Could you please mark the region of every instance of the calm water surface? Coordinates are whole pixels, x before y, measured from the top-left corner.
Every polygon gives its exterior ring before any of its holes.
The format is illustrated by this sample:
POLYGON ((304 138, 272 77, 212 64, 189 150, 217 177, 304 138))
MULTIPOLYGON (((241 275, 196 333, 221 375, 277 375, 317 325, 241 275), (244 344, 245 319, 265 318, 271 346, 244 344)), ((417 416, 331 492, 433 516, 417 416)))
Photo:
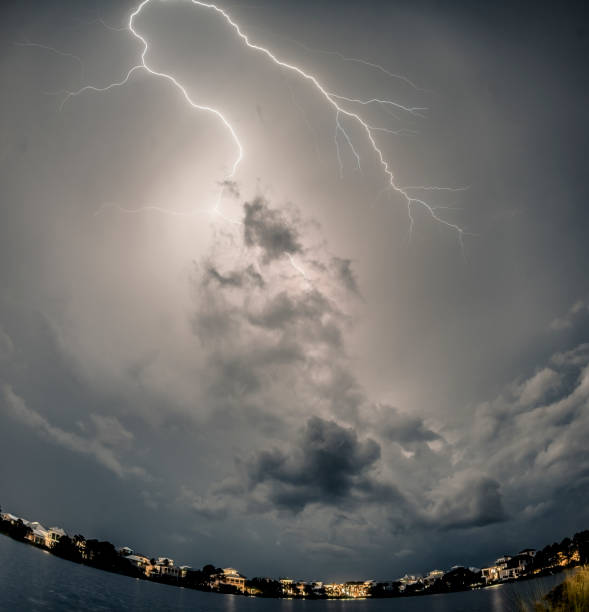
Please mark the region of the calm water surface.
POLYGON ((55 557, 44 551, 19 543, 0 535, 0 610, 10 612, 30 611, 49 612, 83 611, 96 612, 119 610, 161 612, 272 612, 471 612, 499 612, 516 610, 515 602, 518 594, 535 600, 563 579, 563 575, 469 592, 387 600, 342 601, 266 600, 201 592, 136 580, 71 563, 55 557))

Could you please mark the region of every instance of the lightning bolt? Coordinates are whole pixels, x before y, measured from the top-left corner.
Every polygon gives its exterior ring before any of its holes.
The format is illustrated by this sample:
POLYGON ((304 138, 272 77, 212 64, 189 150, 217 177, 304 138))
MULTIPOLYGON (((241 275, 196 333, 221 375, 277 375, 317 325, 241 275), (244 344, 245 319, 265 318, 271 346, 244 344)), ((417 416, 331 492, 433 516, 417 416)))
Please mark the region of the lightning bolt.
MULTIPOLYGON (((350 137, 343 124, 343 119, 353 123, 363 131, 372 150, 375 155, 387 181, 387 191, 394 193, 406 203, 410 223, 409 232, 411 237, 414 226, 413 207, 420 207, 435 221, 456 232, 462 249, 465 230, 460 226, 441 217, 437 212, 437 207, 431 205, 424 199, 413 194, 417 189, 440 190, 446 188, 424 187, 404 188, 397 183, 390 165, 378 143, 375 134, 386 129, 374 127, 355 109, 359 106, 377 105, 386 109, 399 111, 422 117, 421 113, 427 109, 419 107, 409 107, 388 99, 348 97, 331 91, 322 84, 318 77, 298 66, 281 59, 269 49, 251 41, 227 11, 214 4, 197 0, 189 0, 193 6, 216 13, 234 32, 247 48, 264 56, 272 63, 308 82, 334 111, 336 120, 336 145, 341 168, 341 157, 339 151, 338 134, 342 134, 360 166, 360 157, 350 137)), ((129 69, 122 79, 102 87, 87 85, 76 91, 68 92, 62 103, 61 108, 72 97, 77 96, 87 91, 102 92, 125 85, 137 71, 143 71, 171 83, 181 94, 189 105, 194 109, 212 114, 221 121, 234 142, 237 152, 229 174, 225 178, 225 182, 233 179, 244 156, 244 148, 234 128, 222 112, 215 108, 196 102, 174 75, 156 70, 147 61, 149 46, 148 42, 136 29, 135 20, 153 0, 143 0, 130 14, 126 28, 140 43, 142 47, 139 63, 129 69)), ((218 215, 224 189, 222 186, 213 210, 218 215)), ((373 67, 383 68, 374 63, 373 67)))

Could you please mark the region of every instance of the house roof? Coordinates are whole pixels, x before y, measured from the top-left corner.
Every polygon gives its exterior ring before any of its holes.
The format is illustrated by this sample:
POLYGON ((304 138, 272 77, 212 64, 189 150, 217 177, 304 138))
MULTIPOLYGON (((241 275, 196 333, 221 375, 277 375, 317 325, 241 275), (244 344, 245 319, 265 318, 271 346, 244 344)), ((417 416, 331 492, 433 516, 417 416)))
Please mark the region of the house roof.
POLYGON ((59 534, 59 535, 64 536, 66 535, 66 533, 62 528, 58 527, 50 527, 48 530, 48 531, 59 534))
POLYGON ((129 555, 125 556, 125 558, 131 561, 136 562, 149 562, 149 559, 146 557, 135 555, 131 554, 133 555, 129 555))

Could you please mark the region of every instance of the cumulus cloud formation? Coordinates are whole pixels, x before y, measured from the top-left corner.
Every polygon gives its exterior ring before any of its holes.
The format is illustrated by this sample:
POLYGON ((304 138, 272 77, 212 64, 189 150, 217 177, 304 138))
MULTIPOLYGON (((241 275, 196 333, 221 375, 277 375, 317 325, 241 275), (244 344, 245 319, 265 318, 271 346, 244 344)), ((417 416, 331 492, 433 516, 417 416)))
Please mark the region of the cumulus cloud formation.
POLYGON ((199 299, 214 302, 216 316, 226 319, 225 327, 232 330, 229 337, 216 336, 218 350, 210 361, 211 396, 217 404, 238 406, 250 415, 272 415, 273 421, 256 452, 235 455, 235 469, 227 471, 224 482, 192 494, 191 508, 200 516, 271 515, 276 520, 286 512, 312 522, 330 508, 347 509, 348 519, 330 524, 339 547, 349 543, 349 521, 354 517, 355 532, 362 532, 377 519, 388 534, 414 529, 444 531, 475 529, 536 514, 545 506, 544 496, 557 490, 565 473, 583 473, 586 453, 580 442, 588 425, 581 407, 587 403, 585 378, 589 355, 582 347, 555 355, 526 379, 509 383, 498 397, 480 404, 458 431, 436 429, 421 415, 376 402, 357 381, 346 353, 347 314, 341 310, 340 292, 358 292, 349 261, 325 256, 325 265, 310 266, 322 283, 306 284, 295 273, 288 279, 284 274, 289 264, 280 257, 285 253, 306 253, 298 223, 265 201, 244 205, 245 227, 244 240, 253 262, 210 264, 206 271, 213 284, 203 282, 199 299), (253 282, 247 270, 260 270, 264 283, 253 282), (286 397, 281 389, 294 391, 286 397))
MULTIPOLYGON (((457 427, 416 411, 395 407, 374 397, 356 375, 346 342, 360 296, 351 260, 335 257, 306 234, 303 222, 287 208, 275 209, 268 200, 256 199, 243 205, 243 225, 221 235, 192 272, 189 329, 192 333, 173 373, 161 368, 158 350, 130 368, 139 397, 155 393, 156 401, 172 400, 165 411, 146 411, 137 402, 133 419, 149 424, 138 432, 117 415, 96 409, 74 418, 75 429, 33 409, 6 382, 3 403, 5 413, 51 443, 89 458, 118 477, 151 483, 139 496, 146 509, 172 508, 186 513, 205 534, 210 526, 264 521, 304 554, 332 556, 350 555, 364 547, 373 552, 385 543, 402 542, 402 551, 415 551, 409 544, 413 533, 446 534, 480 529, 510 521, 541 519, 552 507, 548 500, 573 473, 581 483, 589 462, 583 442, 589 433, 587 418, 589 352, 587 344, 557 352, 528 376, 508 383, 500 394, 473 407, 472 414, 457 427), (168 432, 184 431, 198 440, 184 439, 184 464, 199 466, 167 479, 164 492, 161 474, 137 451, 152 426, 151 444, 163 458, 168 432), (286 255, 296 255, 307 276, 303 278, 286 255)), ((16 351, 7 333, 2 345, 5 355, 16 351)), ((60 349, 57 332, 51 333, 52 352, 60 349)), ((418 553, 406 552, 402 560, 418 553)))
POLYGON ((555 354, 550 360, 551 366, 541 370, 517 387, 521 392, 511 399, 509 393, 477 407, 472 428, 460 443, 465 452, 460 461, 466 465, 484 466, 489 474, 505 484, 503 488, 511 506, 510 511, 516 514, 520 512, 526 516, 548 507, 547 502, 558 492, 573 491, 577 484, 584 481, 589 465, 589 454, 584 441, 589 433, 589 355, 584 344, 570 351, 555 354), (566 379, 568 384, 559 384, 566 379))
POLYGON ((353 429, 340 426, 335 421, 327 421, 318 417, 310 417, 299 437, 298 442, 288 453, 276 448, 259 452, 251 460, 248 467, 249 486, 267 485, 267 497, 276 507, 300 511, 308 504, 319 503, 330 505, 346 504, 353 497, 370 489, 370 470, 380 458, 380 446, 372 439, 359 440, 357 434, 353 429))
MULTIPOLYGON (((341 308, 343 294, 358 293, 350 261, 312 252, 314 281, 311 285, 295 274, 285 276, 290 267, 279 255, 286 252, 306 253, 299 224, 284 211, 277 211, 267 201, 244 205, 246 255, 235 261, 226 256, 208 257, 204 277, 198 282, 194 332, 208 347, 206 404, 217 407, 215 412, 254 423, 265 430, 257 451, 236 454, 234 468, 206 491, 185 490, 183 495, 196 515, 210 519, 241 515, 269 515, 277 517, 286 512, 307 519, 328 509, 348 509, 357 532, 372 524, 365 515, 380 514, 385 534, 412 528, 445 530, 478 527, 506 519, 499 482, 482 468, 475 474, 451 463, 452 446, 420 416, 372 400, 354 374, 347 353, 345 338, 349 317, 341 308), (253 282, 251 270, 258 270, 263 282, 253 282)), ((349 529, 350 515, 345 521, 332 524, 334 532, 349 529)), ((530 396, 533 386, 530 382, 524 396, 530 396)))
POLYGON ((505 511, 499 482, 491 477, 471 474, 467 469, 466 473, 458 472, 440 482, 433 496, 433 505, 427 516, 431 525, 438 529, 453 529, 479 527, 506 520, 507 516, 505 511))

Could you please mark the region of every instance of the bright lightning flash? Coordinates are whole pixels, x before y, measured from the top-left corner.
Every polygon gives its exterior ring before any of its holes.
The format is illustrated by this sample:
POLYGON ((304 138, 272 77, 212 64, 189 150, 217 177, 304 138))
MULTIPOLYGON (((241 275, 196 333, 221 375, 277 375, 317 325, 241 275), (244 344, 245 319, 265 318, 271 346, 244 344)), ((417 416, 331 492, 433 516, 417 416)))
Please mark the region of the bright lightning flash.
MULTIPOLYGON (((215 4, 194 0, 190 0, 191 4, 199 8, 214 11, 233 29, 236 35, 246 47, 267 57, 271 62, 309 82, 312 86, 334 110, 336 122, 336 130, 335 139, 341 172, 341 157, 339 151, 338 134, 342 133, 356 160, 358 168, 360 168, 360 157, 345 127, 344 121, 347 120, 355 124, 364 132, 371 147, 377 158, 387 180, 386 191, 394 192, 406 203, 410 222, 410 235, 414 226, 413 208, 417 206, 422 208, 437 222, 456 232, 462 249, 465 231, 462 227, 439 216, 437 212, 441 207, 433 206, 421 197, 413 195, 417 190, 452 190, 447 188, 429 187, 402 187, 398 185, 389 164, 376 140, 375 133, 381 131, 395 133, 391 130, 372 126, 355 108, 359 106, 378 105, 385 109, 393 109, 419 116, 423 108, 405 106, 390 100, 375 98, 355 98, 342 95, 329 91, 315 75, 307 72, 300 67, 279 59, 272 51, 251 41, 227 12, 215 4)), ((215 115, 224 125, 235 144, 237 152, 229 174, 225 178, 224 182, 233 180, 244 154, 244 149, 234 128, 222 112, 215 108, 197 103, 190 95, 184 86, 172 74, 159 71, 150 66, 147 60, 149 45, 147 41, 136 29, 135 20, 152 0, 144 0, 131 12, 126 29, 143 45, 139 63, 130 68, 122 80, 101 87, 87 85, 76 91, 68 92, 62 103, 62 107, 70 98, 88 91, 103 92, 126 84, 134 73, 141 71, 168 81, 177 88, 191 108, 215 115)), ((219 206, 224 190, 222 186, 213 210, 216 214, 220 214, 219 206)))

